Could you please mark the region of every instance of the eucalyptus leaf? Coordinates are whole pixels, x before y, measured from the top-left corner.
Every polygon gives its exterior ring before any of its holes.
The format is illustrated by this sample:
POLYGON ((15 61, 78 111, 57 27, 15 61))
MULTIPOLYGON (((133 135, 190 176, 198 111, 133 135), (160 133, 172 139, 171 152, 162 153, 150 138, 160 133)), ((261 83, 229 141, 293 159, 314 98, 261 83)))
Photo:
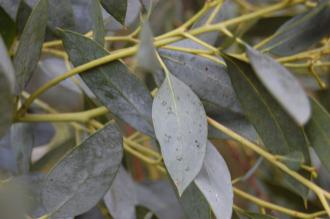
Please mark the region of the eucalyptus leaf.
POLYGON ((282 108, 267 91, 256 77, 251 67, 247 64, 241 61, 232 59, 228 57, 226 59, 229 73, 235 90, 239 100, 248 120, 252 123, 266 147, 273 153, 278 154, 285 155, 295 151, 302 152, 305 157, 305 161, 309 160, 308 144, 302 128, 298 126, 295 122, 282 108))
POLYGON ((16 156, 17 167, 19 175, 20 174, 28 174, 29 172, 30 167, 32 150, 34 145, 34 137, 32 132, 33 130, 31 125, 30 124, 20 123, 14 123, 16 124, 12 125, 10 135, 11 133, 11 144, 16 156))
POLYGON ((95 1, 91 1, 90 8, 91 15, 93 23, 93 36, 94 40, 100 44, 100 45, 104 46, 105 39, 105 30, 103 20, 102 12, 100 2, 97 0, 93 0, 95 1))
POLYGON ((150 23, 146 20, 143 24, 140 35, 140 42, 139 49, 136 56, 137 62, 137 68, 141 69, 141 70, 153 73, 156 72, 161 69, 161 67, 157 58, 156 50, 155 49, 153 43, 154 40, 152 31, 151 30, 149 24, 150 23))
POLYGON ((233 198, 233 193, 231 181, 231 177, 227 166, 225 161, 211 142, 208 142, 203 166, 200 172, 194 181, 197 186, 207 200, 213 211, 213 212, 217 219, 230 219, 232 214, 233 198))
POLYGON ((313 98, 311 98, 312 106, 312 115, 311 120, 307 123, 306 127, 306 131, 308 138, 310 141, 312 146, 320 159, 322 163, 327 169, 330 173, 330 159, 329 161, 330 153, 330 116, 324 107, 313 98))
POLYGON ((70 0, 48 0, 49 2, 49 19, 48 26, 52 31, 56 31, 56 28, 71 29, 75 28, 75 23, 74 18, 72 5, 70 0))
POLYGON ((18 90, 20 91, 24 88, 31 77, 38 63, 41 53, 41 51, 45 35, 46 25, 47 27, 48 7, 48 0, 40 0, 35 6, 31 13, 27 22, 25 25, 23 32, 20 38, 20 42, 15 55, 14 60, 14 64, 16 72, 16 77, 18 85, 18 90), (28 50, 29 55, 25 55, 28 50))
POLYGON ((88 211, 97 204, 104 195, 111 185, 116 174, 120 166, 123 154, 122 143, 122 136, 115 124, 111 123, 88 138, 81 144, 69 152, 50 172, 47 176, 43 184, 42 193, 43 204, 48 214, 55 218, 62 217, 69 217, 78 215, 88 211))
POLYGON ((182 195, 180 199, 180 203, 181 203, 183 207, 185 212, 189 219, 211 219, 211 210, 209 205, 201 192, 194 183, 193 183, 189 185, 189 186, 182 195))
POLYGON ((6 12, 3 8, 0 7, 0 33, 8 49, 9 47, 9 50, 15 38, 16 32, 16 24, 6 12))
POLYGON ((124 167, 120 167, 120 168, 109 191, 108 191, 104 197, 104 201, 109 211, 113 218, 128 219, 135 219, 136 212, 135 211, 135 206, 137 205, 137 201, 136 186, 131 177, 126 171, 124 167))
POLYGON ((15 74, 14 69, 8 54, 7 49, 0 35, 0 61, 1 59, 0 66, 0 109, 0 139, 4 135, 10 126, 12 119, 14 107, 14 94, 15 78, 15 74))
POLYGON ((247 46, 247 54, 251 62, 253 68, 256 74, 260 80, 267 89, 273 96, 281 105, 287 112, 299 125, 303 125, 307 122, 310 117, 311 113, 311 109, 308 98, 305 92, 302 87, 294 76, 284 67, 278 63, 273 59, 269 56, 263 54, 247 46))
MULTIPOLYGON (((119 61, 115 61, 95 68, 81 74, 82 78, 87 85, 94 93, 101 102, 115 115, 122 119, 133 127, 142 132, 152 136, 154 136, 151 116, 152 100, 150 93, 142 82, 130 72, 126 65, 119 61)), ((109 53, 98 44, 80 34, 68 31, 64 31, 62 35, 65 49, 69 55, 69 57, 75 66, 78 66, 104 56, 109 55, 109 53)))
MULTIPOLYGON (((307 141, 303 128, 297 125, 295 121, 287 114, 262 85, 255 75, 251 67, 244 62, 226 57, 228 69, 233 85, 241 105, 248 119, 254 126, 265 146, 271 153, 282 155, 288 157, 297 153, 302 153, 304 158, 303 162, 310 163, 309 150, 308 151, 309 144, 307 141)), ((292 189, 306 198, 308 191, 306 187, 302 186, 291 177, 286 177, 285 179, 292 189)))
POLYGON ((207 139, 207 126, 206 115, 202 104, 198 98, 189 87, 169 73, 167 77, 155 96, 152 108, 152 114, 153 122, 157 139, 159 141, 166 168, 168 169, 169 174, 174 182, 180 196, 193 180, 201 169, 205 155, 207 139))
POLYGON ((101 3, 105 10, 110 14, 119 22, 122 24, 126 23, 125 22, 126 13, 127 9, 127 0, 119 0, 121 1, 115 0, 100 0, 101 3))
POLYGON ((263 51, 268 51, 274 54, 282 56, 286 56, 294 54, 302 51, 309 48, 314 44, 321 40, 321 38, 325 36, 330 34, 330 29, 328 28, 330 25, 330 0, 322 0, 316 7, 302 14, 297 15, 291 19, 281 26, 271 38, 269 42, 265 44, 262 48, 263 51))

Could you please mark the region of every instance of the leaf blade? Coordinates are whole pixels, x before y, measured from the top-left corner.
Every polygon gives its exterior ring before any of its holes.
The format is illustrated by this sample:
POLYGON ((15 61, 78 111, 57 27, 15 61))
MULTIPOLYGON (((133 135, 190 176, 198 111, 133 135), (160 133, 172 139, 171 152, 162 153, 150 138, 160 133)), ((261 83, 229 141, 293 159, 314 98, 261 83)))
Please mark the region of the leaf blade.
MULTIPOLYGON (((151 116, 152 100, 150 93, 142 82, 134 75, 128 69, 121 61, 114 61, 90 70, 85 73, 81 74, 81 76, 84 81, 102 103, 115 115, 122 119, 133 127, 142 132, 151 136, 154 136, 151 116)), ((75 66, 77 66, 109 54, 108 52, 99 45, 91 40, 77 33, 69 31, 64 31, 62 37, 65 49, 69 55, 70 59, 75 66)))
POLYGON ((162 154, 164 158, 165 165, 178 190, 180 197, 183 192, 193 180, 201 169, 206 150, 207 132, 207 128, 206 115, 203 107, 197 96, 191 91, 189 87, 169 73, 167 78, 163 83, 154 99, 152 110, 152 115, 156 136, 160 144, 162 154))
POLYGON ((118 1, 114 0, 100 0, 101 3, 105 10, 111 15, 119 22, 124 25, 125 21, 126 14, 127 8, 127 0, 122 0, 118 1))
POLYGON ((97 204, 109 188, 119 168, 123 154, 122 143, 122 137, 115 123, 111 123, 88 138, 81 145, 77 146, 66 155, 51 171, 47 176, 43 185, 42 194, 43 204, 47 212, 54 217, 69 217, 78 215, 87 211, 97 204))

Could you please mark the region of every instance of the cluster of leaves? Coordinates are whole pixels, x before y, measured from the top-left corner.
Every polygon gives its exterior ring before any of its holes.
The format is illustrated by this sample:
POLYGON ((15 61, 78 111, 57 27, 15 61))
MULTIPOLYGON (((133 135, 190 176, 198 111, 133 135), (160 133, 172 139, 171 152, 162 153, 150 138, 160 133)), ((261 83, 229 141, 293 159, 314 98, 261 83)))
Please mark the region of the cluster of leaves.
MULTIPOLYGON (((328 110, 330 94, 327 84, 330 66, 330 0, 310 1, 294 0, 277 2, 248 0, 206 1, 202 9, 177 28, 168 32, 168 27, 181 21, 172 9, 182 5, 182 1, 102 0, 96 1, 68 0, 1 0, 0 5, 0 102, 0 217, 5 219, 32 218, 112 218, 222 218, 273 218, 271 214, 284 218, 288 217, 313 218, 330 214, 330 193, 321 187, 329 187, 330 155, 330 116, 328 110), (275 197, 270 201, 282 201, 288 207, 302 208, 299 197, 311 207, 298 211, 267 202, 246 193, 233 186, 238 182, 242 182, 275 197), (168 181, 161 179, 151 182, 132 180, 131 173, 141 178, 141 161, 145 162, 144 171, 159 171, 168 181), (242 154, 252 162, 257 160, 252 168, 240 159, 234 163, 225 157, 230 169, 217 149, 220 144, 225 154, 242 154), (248 201, 242 204, 247 210, 233 204, 234 194, 248 201), (247 174, 232 181, 234 168, 246 170, 247 174), (251 201, 263 209, 261 214, 252 211, 251 201), (255 152, 239 150, 237 142, 255 152), (259 165, 263 161, 258 156, 274 165, 259 165), (309 195, 311 190, 316 193, 316 197, 309 195), (153 33, 164 33, 155 38, 153 33)), ((189 1, 197 5, 198 1, 189 1)))

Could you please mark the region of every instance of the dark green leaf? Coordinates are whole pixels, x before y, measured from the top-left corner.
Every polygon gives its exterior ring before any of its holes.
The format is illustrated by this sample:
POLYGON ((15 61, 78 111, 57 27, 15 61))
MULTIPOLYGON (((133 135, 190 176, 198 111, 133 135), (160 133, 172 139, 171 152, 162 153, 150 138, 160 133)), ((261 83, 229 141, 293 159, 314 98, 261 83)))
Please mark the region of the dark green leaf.
POLYGON ((315 99, 311 98, 312 106, 312 115, 311 120, 307 123, 306 127, 306 131, 308 138, 310 141, 312 146, 315 150, 319 157, 322 163, 327 169, 329 172, 330 170, 330 116, 329 114, 315 99))
POLYGON ((93 36, 94 40, 100 44, 100 45, 104 46, 105 38, 104 40, 105 35, 105 31, 104 26, 102 12, 100 2, 97 0, 93 0, 92 2, 91 0, 90 11, 93 23, 93 36))
POLYGON ((29 80, 31 78, 32 74, 36 67, 41 53, 42 46, 44 39, 47 22, 48 8, 48 0, 40 0, 33 10, 24 28, 17 51, 14 58, 14 64, 16 72, 16 76, 18 85, 18 90, 21 91, 29 80), (30 55, 27 55, 27 50, 30 55))
POLYGON ((300 52, 308 48, 317 42, 323 37, 330 34, 330 0, 322 0, 318 5, 318 6, 302 14, 296 16, 291 19, 281 26, 272 37, 270 41, 266 45, 262 47, 263 51, 269 51, 274 54, 279 55, 285 56, 300 52))
POLYGON ((73 29, 75 25, 73 13, 72 5, 70 0, 49 0, 49 18, 48 27, 55 32, 56 28, 70 29, 73 29))
POLYGON ((122 136, 115 124, 111 123, 85 140, 81 145, 77 146, 64 157, 51 171, 46 178, 42 190, 42 194, 43 204, 48 214, 55 218, 68 217, 75 216, 83 213, 87 211, 97 204, 110 187, 115 176, 120 166, 123 154, 122 143, 122 136))
POLYGON ((10 48, 15 38, 16 32, 16 25, 15 23, 7 13, 0 7, 0 35, 2 36, 7 48, 10 48))
POLYGON ((281 107, 261 84, 259 80, 256 77, 251 67, 247 64, 238 60, 227 58, 227 63, 230 76, 235 90, 242 107, 245 112, 247 117, 255 127, 259 135, 267 148, 273 153, 285 155, 295 151, 301 152, 304 154, 306 161, 309 160, 308 145, 302 128, 297 125, 285 112, 281 107))
MULTIPOLYGON (((119 61, 113 61, 113 62, 100 66, 80 75, 88 86, 105 106, 107 106, 112 113, 125 121, 138 130, 152 136, 154 135, 151 116, 152 100, 150 93, 142 82, 130 72, 126 65, 119 61)), ((98 44, 87 38, 79 34, 68 31, 63 31, 63 38, 64 46, 69 55, 70 59, 76 67, 80 65, 104 56, 109 55, 109 53, 98 44)))
MULTIPOLYGON (((169 70, 179 79, 189 86, 198 96, 203 102, 207 102, 209 105, 213 105, 217 112, 225 113, 228 112, 241 112, 241 110, 229 77, 227 73, 225 63, 224 65, 218 64, 206 58, 187 53, 168 50, 161 50, 160 54, 169 70)), ((164 79, 164 78, 160 71, 156 76, 157 83, 160 84, 164 79)), ((214 57, 221 62, 224 61, 219 57, 214 57)), ((208 107, 205 108, 208 112, 208 107)))
POLYGON ((17 11, 16 18, 17 31, 19 36, 21 35, 24 29, 26 23, 30 15, 32 10, 30 6, 23 0, 21 0, 19 3, 17 11))
POLYGON ((193 180, 201 169, 206 151, 207 135, 207 128, 206 115, 202 104, 198 98, 189 87, 168 72, 168 76, 158 91, 153 103, 152 110, 152 115, 156 136, 160 144, 165 164, 176 186, 180 196, 193 180))
POLYGON ((191 183, 182 195, 180 199, 180 202, 183 207, 185 212, 189 219, 211 219, 211 210, 209 205, 201 192, 194 183, 191 183))
MULTIPOLYGON (((262 85, 255 75, 251 67, 247 64, 238 60, 231 59, 227 57, 226 59, 229 72, 235 90, 242 107, 245 112, 246 116, 253 125, 264 144, 272 153, 283 155, 289 157, 294 154, 298 153, 302 153, 304 157, 304 162, 309 163, 310 161, 308 149, 309 145, 306 139, 303 129, 297 125, 293 119, 287 114, 262 85)), ((291 184, 296 182, 291 178, 289 178, 291 184)), ((292 186, 291 189, 298 188, 298 186, 292 186)), ((305 188, 303 196, 308 192, 305 188)))
POLYGON ((225 161, 211 142, 208 142, 203 166, 200 172, 194 181, 197 186, 204 196, 210 205, 216 218, 226 219, 230 219, 232 214, 233 198, 233 193, 231 181, 231 177, 227 166, 225 161))
POLYGON ((137 199, 136 195, 135 186, 136 186, 131 177, 122 166, 119 170, 111 187, 104 197, 104 201, 112 217, 115 218, 130 219, 135 218, 136 213, 135 211, 135 207, 137 204, 137 199))
POLYGON ((110 14, 119 22, 124 25, 125 21, 126 14, 127 8, 127 0, 119 0, 121 1, 115 0, 100 0, 101 3, 105 10, 110 14))
POLYGON ((137 67, 142 70, 145 71, 149 72, 154 73, 161 69, 156 53, 153 43, 154 40, 152 32, 150 28, 148 20, 147 22, 146 20, 143 24, 140 35, 140 42, 139 49, 136 56, 137 62, 137 67))
POLYGON ((247 53, 256 74, 260 80, 267 89, 273 96, 281 105, 287 112, 299 125, 303 125, 307 122, 310 117, 311 109, 308 98, 305 92, 302 87, 293 75, 284 67, 278 63, 273 59, 269 56, 263 54, 247 46, 247 53))
POLYGON ((4 135, 8 128, 9 128, 12 121, 12 117, 14 108, 14 95, 15 77, 15 73, 10 59, 7 52, 7 49, 0 35, 0 61, 1 59, 0 66, 0 102, 1 100, 0 109, 0 138, 4 135))

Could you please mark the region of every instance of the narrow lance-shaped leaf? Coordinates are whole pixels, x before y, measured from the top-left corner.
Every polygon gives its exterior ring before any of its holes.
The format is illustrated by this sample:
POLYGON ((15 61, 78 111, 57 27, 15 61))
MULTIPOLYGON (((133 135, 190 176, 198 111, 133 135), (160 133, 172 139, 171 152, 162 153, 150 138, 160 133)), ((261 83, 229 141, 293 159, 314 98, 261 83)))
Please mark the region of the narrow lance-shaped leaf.
POLYGON ((0 7, 0 33, 8 49, 9 48, 10 48, 14 40, 16 33, 16 25, 15 23, 2 7, 0 7))
POLYGON ((122 143, 122 136, 115 123, 111 123, 85 140, 81 145, 77 146, 64 157, 50 172, 46 178, 42 188, 42 194, 43 204, 48 214, 55 218, 70 217, 78 215, 88 211, 99 202, 110 187, 117 172, 120 166, 123 154, 122 143))
POLYGON ((311 109, 308 98, 305 92, 302 87, 294 76, 284 67, 278 63, 273 59, 269 56, 263 54, 247 46, 247 53, 256 74, 262 83, 293 119, 300 125, 302 125, 306 123, 310 117, 311 109))
POLYGON ((11 122, 12 122, 12 118, 14 107, 14 93, 15 79, 15 75, 13 67, 11 61, 7 52, 7 49, 0 35, 0 61, 1 59, 0 66, 0 138, 4 135, 10 126, 11 122))
POLYGON ((105 38, 104 40, 105 34, 105 30, 103 20, 102 12, 100 2, 97 0, 92 0, 90 6, 90 11, 92 19, 93 25, 93 36, 94 40, 100 44, 100 45, 104 46, 105 38))
POLYGON ((311 120, 307 123, 306 127, 306 131, 308 138, 310 141, 312 146, 315 150, 319 157, 322 163, 327 169, 330 173, 330 120, 330 116, 326 109, 322 106, 313 98, 311 98, 312 106, 312 115, 311 120))
POLYGON ((111 15, 119 22, 124 25, 125 21, 126 14, 127 8, 127 0, 119 0, 121 1, 115 0, 100 0, 101 3, 105 10, 111 15))
POLYGON ((27 22, 25 25, 23 32, 20 38, 20 42, 16 53, 14 59, 14 64, 16 72, 16 77, 18 85, 18 90, 21 91, 29 80, 31 78, 32 74, 36 67, 41 54, 42 45, 44 40, 45 32, 47 24, 48 10, 48 0, 40 0, 35 6, 31 13, 27 22), (29 55, 25 54, 28 50, 29 55))
MULTIPOLYGON (((152 102, 152 98, 149 92, 143 83, 135 76, 130 72, 126 65, 119 61, 113 61, 113 62, 94 68, 80 75, 87 85, 94 93, 97 97, 112 113, 131 125, 133 127, 142 132, 152 136, 154 135, 151 116, 152 102)), ((65 49, 69 55, 69 57, 75 66, 78 66, 94 60, 110 54, 106 50, 92 40, 85 37, 77 33, 68 31, 64 31, 62 35, 65 49)))
POLYGON ((232 214, 233 198, 233 193, 231 181, 231 177, 226 163, 211 142, 208 142, 203 166, 200 172, 194 181, 197 186, 204 196, 212 208, 213 212, 217 219, 230 219, 232 214))
POLYGON ((31 125, 30 124, 22 123, 16 123, 12 125, 11 130, 11 145, 14 150, 16 157, 17 167, 19 175, 20 174, 28 174, 29 172, 30 167, 32 150, 34 145, 34 137, 32 132, 33 130, 31 125))
POLYGON ((137 68, 141 69, 141 70, 149 72, 154 73, 161 69, 159 62, 157 58, 156 51, 153 44, 153 40, 154 40, 152 32, 148 21, 146 20, 143 24, 140 34, 140 40, 139 49, 136 56, 137 62, 137 68))
POLYGON ((166 167, 170 175, 176 186, 180 196, 193 180, 201 169, 205 155, 207 136, 207 126, 206 115, 202 104, 198 98, 189 87, 169 73, 166 79, 163 83, 154 99, 152 110, 152 115, 156 136, 159 142, 166 167))
MULTIPOLYGON (((241 61, 226 57, 227 64, 230 76, 235 90, 242 107, 249 121, 253 124, 265 147, 273 153, 283 155, 292 158, 291 156, 294 155, 293 159, 297 159, 297 154, 301 154, 306 164, 310 162, 309 152, 308 149, 309 145, 305 136, 303 129, 297 125, 295 121, 287 114, 277 102, 268 92, 257 79, 250 65, 241 61)), ((299 187, 301 184, 296 183, 292 178, 289 178, 291 186, 290 188, 293 189, 300 194, 305 197, 308 191, 305 187, 299 187)))
POLYGON ((180 202, 188 218, 193 219, 211 219, 211 209, 208 203, 205 198, 201 192, 194 183, 191 183, 182 195, 180 199, 180 202))
POLYGON ((56 28, 69 29, 73 29, 75 25, 73 10, 72 5, 70 0, 48 0, 49 2, 49 18, 48 27, 55 32, 56 28))
POLYGON ((302 14, 296 16, 291 19, 281 26, 272 37, 271 40, 262 47, 262 51, 269 51, 274 54, 284 56, 291 55, 300 52, 316 43, 323 37, 330 34, 330 0, 322 0, 316 7, 302 14))
POLYGON ((136 186, 132 178, 122 166, 121 166, 111 187, 104 197, 104 201, 110 213, 114 218, 127 219, 134 219, 136 214, 135 209, 136 204, 137 206, 137 201, 136 186))

